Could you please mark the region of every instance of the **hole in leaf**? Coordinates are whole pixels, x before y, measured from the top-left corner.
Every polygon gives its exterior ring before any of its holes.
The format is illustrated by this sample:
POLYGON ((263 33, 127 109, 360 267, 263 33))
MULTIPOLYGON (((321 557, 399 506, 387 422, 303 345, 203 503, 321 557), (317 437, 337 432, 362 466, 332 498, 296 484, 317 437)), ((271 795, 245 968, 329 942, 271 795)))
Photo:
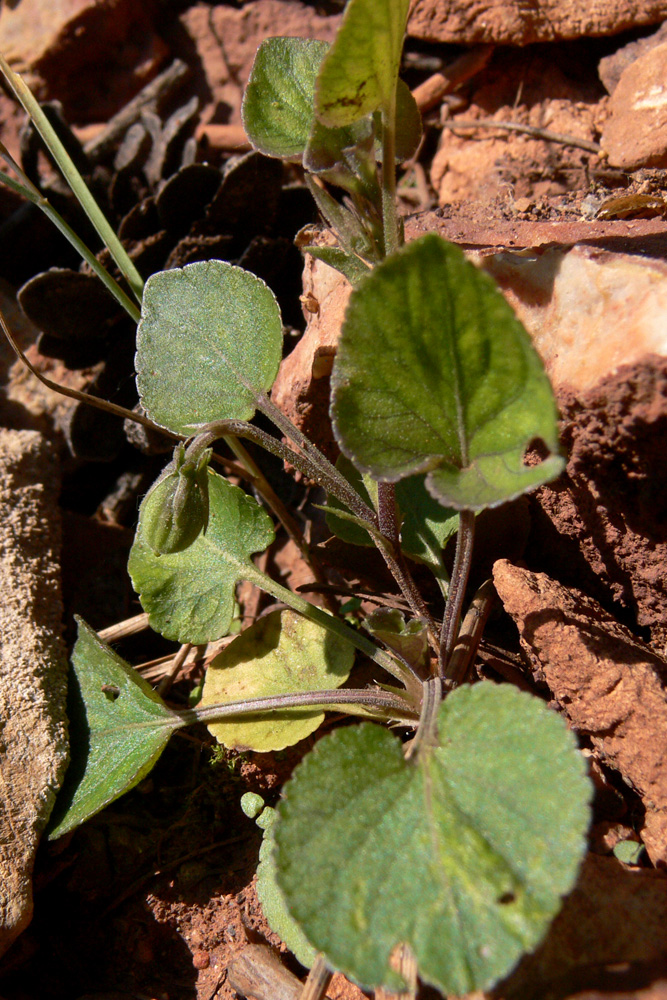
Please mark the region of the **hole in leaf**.
POLYGON ((516 897, 515 893, 509 891, 504 893, 498 898, 497 902, 502 905, 508 905, 516 901, 516 897))
POLYGON ((540 438, 534 438, 529 443, 525 451, 523 458, 523 462, 524 466, 531 467, 538 465, 547 459, 551 455, 551 451, 544 441, 540 438))

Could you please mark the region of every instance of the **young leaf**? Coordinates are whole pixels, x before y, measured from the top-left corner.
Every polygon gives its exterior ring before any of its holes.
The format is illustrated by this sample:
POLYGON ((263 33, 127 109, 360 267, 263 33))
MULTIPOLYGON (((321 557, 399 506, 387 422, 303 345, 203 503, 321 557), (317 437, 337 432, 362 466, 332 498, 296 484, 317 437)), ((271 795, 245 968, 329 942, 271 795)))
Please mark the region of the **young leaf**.
POLYGON ((489 276, 467 261, 460 249, 431 233, 413 242, 378 267, 351 296, 332 374, 334 431, 342 449, 358 468, 381 480, 394 481, 427 470, 426 487, 440 502, 456 509, 478 510, 501 503, 556 477, 565 465, 559 454, 554 396, 540 360, 525 330, 489 276), (537 465, 524 465, 525 449, 537 438, 553 453, 537 465))
POLYGON ((370 268, 360 258, 337 247, 309 245, 303 248, 305 252, 317 259, 321 260, 329 266, 339 271, 354 287, 370 273, 370 268))
POLYGON ((369 633, 400 655, 424 676, 423 671, 427 668, 429 653, 428 635, 426 625, 422 620, 411 619, 406 622, 402 613, 398 609, 382 607, 375 610, 365 618, 364 624, 369 633))
POLYGON ((325 126, 336 127, 348 125, 374 111, 392 108, 410 0, 349 0, 336 40, 324 59, 316 84, 315 110, 318 118, 325 126))
POLYGON ((585 847, 590 789, 584 762, 563 720, 538 700, 512 687, 484 683, 454 690, 439 711, 439 747, 424 744, 414 759, 405 762, 399 740, 373 723, 338 730, 322 739, 296 770, 284 790, 275 831, 278 880, 291 913, 315 948, 324 952, 330 964, 369 988, 381 986, 398 993, 402 985, 389 960, 398 943, 406 943, 414 953, 421 978, 449 995, 487 989, 510 971, 523 953, 536 947, 560 906, 561 897, 572 888, 585 847))
POLYGON ((211 260, 153 274, 146 283, 137 338, 136 370, 138 390, 146 413, 154 422, 176 433, 189 433, 191 426, 224 419, 250 420, 255 414, 257 396, 272 387, 282 355, 282 326, 279 308, 273 294, 263 281, 243 269, 221 261, 211 260))
POLYGON ((243 99, 242 118, 245 130, 254 147, 268 156, 299 160, 305 150, 314 120, 314 100, 315 82, 320 65, 329 47, 327 42, 286 37, 264 39, 258 48, 243 99))
POLYGON ((85 821, 136 785, 153 767, 180 721, 164 704, 137 672, 99 639, 96 633, 81 619, 77 619, 79 628, 78 638, 73 651, 68 694, 68 716, 70 729, 71 761, 50 822, 49 839, 60 837, 85 821))
POLYGON ((264 550, 274 539, 274 529, 270 517, 253 499, 219 475, 209 471, 209 519, 206 533, 199 536, 189 548, 172 554, 156 555, 144 539, 140 521, 129 559, 128 570, 143 607, 148 614, 151 626, 167 638, 195 644, 208 642, 227 634, 234 614, 234 588, 249 567, 251 554, 264 550))
MULTIPOLYGON (((208 667, 201 704, 203 706, 251 698, 338 687, 348 678, 354 659, 354 649, 350 644, 290 610, 273 612, 260 619, 240 635, 215 658, 208 667)), ((230 748, 247 749, 262 752, 282 749, 304 739, 317 729, 324 719, 324 711, 299 708, 231 721, 210 723, 209 729, 218 742, 230 748)))
MULTIPOLYGON (((457 512, 444 507, 426 491, 422 476, 412 476, 399 482, 396 488, 396 498, 403 521, 401 528, 401 547, 405 554, 428 565, 439 575, 442 571, 442 550, 458 529, 459 516, 457 512)), ((326 519, 327 525, 337 536, 351 544, 362 545, 373 545, 372 541, 367 531, 362 527, 336 516, 330 508, 345 509, 334 497, 328 497, 329 509, 326 519)), ((369 506, 375 507, 377 499, 377 483, 368 475, 363 476, 345 456, 341 456, 335 465, 369 506)))

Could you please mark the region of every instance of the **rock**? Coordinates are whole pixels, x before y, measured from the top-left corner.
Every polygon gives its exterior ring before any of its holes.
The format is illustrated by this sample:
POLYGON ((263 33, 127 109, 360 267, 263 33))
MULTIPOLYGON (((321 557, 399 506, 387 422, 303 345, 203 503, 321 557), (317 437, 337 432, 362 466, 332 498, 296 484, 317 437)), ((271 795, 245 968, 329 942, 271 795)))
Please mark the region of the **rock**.
POLYGON ((0 430, 0 585, 3 606, 0 639, 0 714, 2 721, 2 798, 0 806, 0 953, 5 951, 29 922, 32 914, 32 871, 37 844, 48 819, 66 766, 68 751, 65 707, 67 663, 61 636, 62 605, 57 555, 59 547, 58 468, 51 448, 38 432, 0 430))
POLYGON ((600 145, 606 151, 610 165, 626 170, 632 170, 642 167, 667 167, 667 42, 649 50, 638 58, 623 72, 609 101, 609 117, 603 128, 600 145))
POLYGON ((667 984, 664 975, 664 929, 667 918, 667 878, 664 872, 643 868, 627 868, 615 859, 589 854, 584 860, 577 884, 569 895, 544 940, 532 954, 526 956, 503 985, 501 991, 491 995, 508 1000, 619 1000, 666 1000, 667 984))
POLYGON ((192 40, 203 69, 211 99, 202 120, 204 126, 210 122, 219 108, 224 108, 227 123, 240 124, 240 108, 243 88, 247 81, 258 46, 267 36, 278 35, 320 39, 332 42, 340 20, 339 16, 322 16, 298 0, 252 0, 238 10, 226 5, 214 5, 197 2, 181 15, 181 23, 192 40))
POLYGON ((351 290, 349 282, 337 271, 307 254, 304 269, 302 302, 307 320, 306 330, 296 346, 281 364, 271 395, 273 401, 289 418, 307 436, 333 461, 339 452, 334 442, 329 416, 330 377, 339 334, 351 290))
POLYGON ((574 729, 588 736, 603 761, 619 772, 625 781, 639 793, 646 809, 641 835, 653 864, 667 864, 667 772, 664 752, 667 745, 667 662, 638 640, 592 599, 549 578, 546 574, 530 572, 501 559, 494 566, 494 582, 503 605, 517 625, 523 647, 539 680, 544 680, 574 729))
POLYGON ((3 4, 0 13, 0 48, 14 70, 24 74, 40 100, 56 98, 63 103, 66 119, 79 123, 108 119, 155 75, 168 52, 167 46, 155 32, 149 4, 136 4, 131 0, 21 0, 17 3, 3 4))
POLYGON ((609 94, 613 93, 623 72, 642 55, 663 42, 667 41, 667 21, 661 25, 659 29, 651 35, 626 44, 612 54, 601 59, 598 68, 599 76, 609 94))
POLYGON ((538 3, 526 3, 521 0, 418 0, 413 7, 408 27, 409 34, 413 37, 429 41, 462 44, 484 42, 520 45, 562 39, 615 34, 642 25, 658 24, 667 18, 667 3, 663 0, 642 0, 641 4, 628 0, 552 0, 542 0, 538 3))
POLYGON ((553 246, 523 257, 507 251, 475 258, 494 278, 530 334, 555 388, 567 388, 576 392, 587 391, 622 366, 636 363, 648 354, 667 355, 667 262, 628 254, 616 253, 586 245, 553 246))
POLYGON ((653 646, 667 655, 667 583, 663 572, 667 554, 667 527, 664 515, 664 498, 667 491, 667 468, 663 459, 667 411, 667 358, 652 355, 635 364, 622 367, 584 393, 559 392, 558 401, 563 417, 561 438, 568 460, 566 471, 557 482, 540 489, 534 500, 533 555, 565 581, 575 580, 597 599, 628 609, 630 622, 649 629, 653 646))

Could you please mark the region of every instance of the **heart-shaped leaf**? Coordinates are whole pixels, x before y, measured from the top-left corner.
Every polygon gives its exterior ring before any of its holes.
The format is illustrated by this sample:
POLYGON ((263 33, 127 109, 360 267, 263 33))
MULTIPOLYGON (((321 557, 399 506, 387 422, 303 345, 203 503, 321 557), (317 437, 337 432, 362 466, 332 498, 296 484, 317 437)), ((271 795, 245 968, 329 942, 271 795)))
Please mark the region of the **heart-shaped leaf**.
POLYGON ((128 568, 133 584, 152 627, 166 637, 184 643, 202 644, 228 634, 234 612, 234 588, 248 571, 256 571, 250 560, 251 555, 266 548, 274 539, 274 529, 270 517, 252 498, 220 476, 209 470, 209 517, 207 530, 188 549, 172 554, 156 555, 142 537, 142 527, 140 521, 129 559, 128 568))
POLYGON ((510 971, 523 953, 536 947, 560 906, 562 896, 572 888, 586 844, 590 793, 585 764, 564 721, 538 700, 510 686, 484 683, 455 690, 439 711, 439 746, 424 744, 412 759, 405 761, 399 740, 373 723, 337 730, 317 743, 285 787, 274 834, 279 883, 291 913, 315 948, 324 952, 330 964, 369 988, 400 989, 402 983, 389 962, 396 945, 407 944, 414 954, 421 978, 450 995, 486 989, 510 971))
MULTIPOLYGON (((202 699, 202 706, 267 696, 335 688, 340 686, 349 676, 355 653, 351 645, 321 627, 290 610, 273 612, 261 618, 241 634, 212 661, 207 670, 202 699)), ((262 752, 284 749, 307 737, 319 727, 324 719, 325 711, 300 708, 264 713, 262 718, 248 718, 209 724, 209 729, 218 742, 230 748, 247 749, 262 752)))
POLYGON ((55 839, 75 828, 136 785, 153 767, 174 731, 181 723, 136 671, 100 640, 96 633, 82 620, 78 618, 79 632, 72 656, 68 695, 71 759, 50 823, 49 838, 55 839))
POLYGON ((258 395, 271 389, 282 355, 282 326, 279 308, 272 292, 261 279, 239 267, 221 261, 211 260, 153 274, 146 283, 138 332, 136 362, 137 384, 143 407, 151 420, 175 433, 190 434, 192 426, 225 419, 250 420, 255 414, 258 395))
POLYGON ((558 449, 556 409, 549 381, 528 335, 489 276, 467 261, 460 249, 429 233, 375 268, 350 297, 332 376, 334 429, 341 448, 357 467, 380 480, 394 481, 427 470, 426 488, 442 502, 452 508, 478 510, 501 503, 556 477, 565 465, 558 449), (544 461, 531 465, 524 464, 525 451, 533 440, 541 440, 551 453, 544 461))
POLYGON ((323 61, 316 85, 315 111, 320 121, 330 127, 346 126, 374 111, 392 108, 410 0, 350 0, 334 43, 323 61))

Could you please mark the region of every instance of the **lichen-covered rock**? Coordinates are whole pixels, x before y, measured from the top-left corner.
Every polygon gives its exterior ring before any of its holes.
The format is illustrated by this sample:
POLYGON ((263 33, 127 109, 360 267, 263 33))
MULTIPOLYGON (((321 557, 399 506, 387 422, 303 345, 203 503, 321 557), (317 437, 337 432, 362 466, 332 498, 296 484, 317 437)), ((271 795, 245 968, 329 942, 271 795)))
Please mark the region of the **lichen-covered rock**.
POLYGON ((4 952, 30 921, 32 910, 32 871, 37 843, 49 817, 67 762, 67 727, 65 710, 67 665, 61 634, 62 605, 60 591, 59 554, 58 467, 51 447, 38 432, 0 430, 0 589, 3 607, 0 616, 0 717, 2 752, 0 759, 2 786, 0 808, 0 953, 4 952))

